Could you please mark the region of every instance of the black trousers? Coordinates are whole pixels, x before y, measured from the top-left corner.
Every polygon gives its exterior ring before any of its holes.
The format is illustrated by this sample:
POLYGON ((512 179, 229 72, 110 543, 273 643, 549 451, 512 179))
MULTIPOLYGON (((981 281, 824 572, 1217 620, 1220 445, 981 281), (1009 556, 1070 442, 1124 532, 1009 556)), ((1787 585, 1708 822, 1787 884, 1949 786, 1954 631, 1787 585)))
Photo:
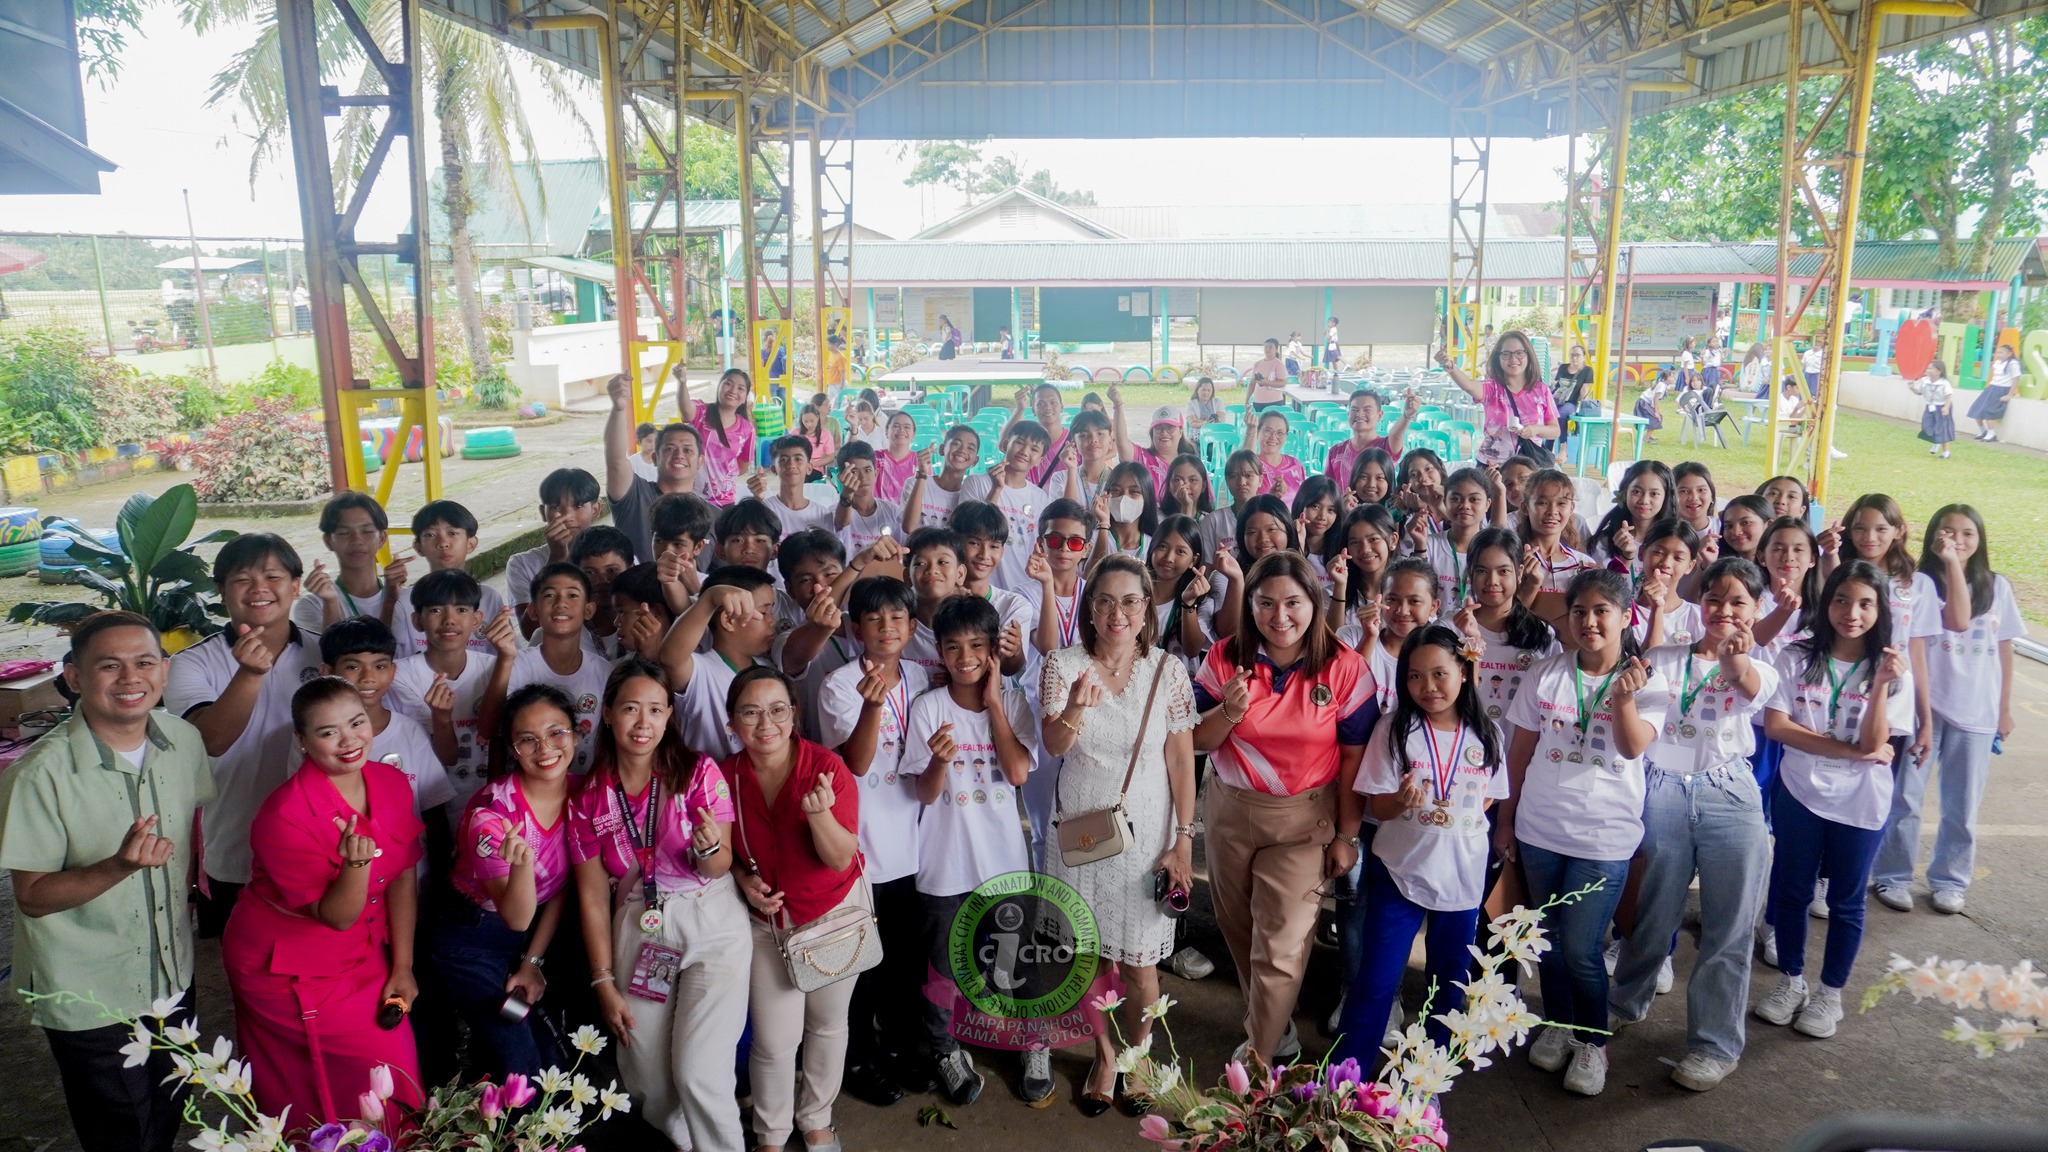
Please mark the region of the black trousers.
MULTIPOLYGON (((185 1085, 164 1083, 174 1070, 168 1053, 152 1052, 144 1064, 128 1069, 121 1048, 131 1039, 132 1029, 119 1024, 81 1031, 45 1029, 57 1066, 71 1119, 83 1152, 171 1152, 182 1121, 185 1085)), ((154 1030, 191 1020, 194 994, 188 989, 172 1019, 151 1023, 154 1030)))
POLYGON ((194 900, 197 911, 197 937, 203 939, 217 939, 221 937, 244 885, 225 882, 209 875, 207 879, 210 895, 194 892, 194 900))
POLYGON ((883 949, 883 961, 858 975, 850 1010, 849 1063, 872 1063, 883 1057, 914 1057, 923 1033, 922 1024, 928 948, 925 936, 925 912, 912 875, 873 885, 875 912, 883 949))

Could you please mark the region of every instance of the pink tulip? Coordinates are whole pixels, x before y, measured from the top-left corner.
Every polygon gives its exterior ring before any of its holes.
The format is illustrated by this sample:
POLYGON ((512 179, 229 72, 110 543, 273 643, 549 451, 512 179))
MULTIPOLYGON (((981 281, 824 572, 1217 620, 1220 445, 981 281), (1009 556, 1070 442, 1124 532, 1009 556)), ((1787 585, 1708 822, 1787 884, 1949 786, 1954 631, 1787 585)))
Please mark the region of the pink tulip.
POLYGON ((382 1123, 385 1115, 383 1099, 372 1092, 363 1092, 359 1098, 360 1119, 372 1124, 382 1123))
POLYGON ((1249 1091, 1250 1085, 1249 1075, 1242 1062, 1233 1060, 1226 1067, 1225 1071, 1227 1088, 1234 1094, 1243 1095, 1249 1091))
POLYGON ((523 1107, 534 1099, 537 1093, 523 1074, 513 1073, 506 1076, 501 1095, 503 1104, 508 1108, 516 1108, 523 1107))
POLYGON ((1140 1126, 1141 1135, 1156 1143, 1163 1143, 1169 1140, 1172 1134, 1172 1125, 1163 1117, 1155 1113, 1148 1114, 1142 1118, 1140 1126))
POLYGON ((499 1117, 503 1111, 499 1090, 496 1086, 485 1084, 478 1101, 478 1113, 487 1121, 493 1121, 499 1117))
POLYGON ((394 1094, 395 1090, 392 1071, 389 1066, 380 1064, 372 1068, 370 1072, 371 1091, 381 1100, 389 1100, 394 1094))

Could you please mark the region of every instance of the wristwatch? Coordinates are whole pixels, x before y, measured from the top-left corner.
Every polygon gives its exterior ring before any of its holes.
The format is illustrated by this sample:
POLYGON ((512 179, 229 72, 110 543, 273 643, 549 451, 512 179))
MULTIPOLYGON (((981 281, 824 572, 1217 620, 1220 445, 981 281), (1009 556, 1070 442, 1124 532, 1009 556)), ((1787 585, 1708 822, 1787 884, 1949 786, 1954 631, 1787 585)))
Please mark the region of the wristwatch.
POLYGON ((1337 838, 1349 844, 1356 850, 1362 850, 1362 841, 1360 836, 1355 834, 1347 834, 1339 833, 1337 838))

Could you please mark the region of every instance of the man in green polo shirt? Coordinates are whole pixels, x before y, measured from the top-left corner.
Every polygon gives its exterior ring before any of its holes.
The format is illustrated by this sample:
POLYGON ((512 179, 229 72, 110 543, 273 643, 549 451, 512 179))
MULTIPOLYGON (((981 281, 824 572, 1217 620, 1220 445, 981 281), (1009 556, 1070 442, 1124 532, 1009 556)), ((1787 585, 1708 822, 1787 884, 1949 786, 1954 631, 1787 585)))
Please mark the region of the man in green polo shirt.
MULTIPOLYGON (((20 915, 16 938, 17 981, 28 993, 89 992, 114 1015, 135 1020, 156 1005, 180 1004, 156 1029, 192 1018, 192 931, 187 899, 196 872, 191 833, 196 813, 216 792, 202 738, 191 723, 154 710, 162 699, 168 669, 157 632, 142 615, 112 611, 95 614, 76 626, 66 679, 78 697, 77 709, 0 778, 0 868, 10 869, 20 915)), ((47 1032, 75 1129, 84 1152, 170 1152, 180 1123, 182 1088, 165 1084, 171 1061, 160 1051, 136 1067, 125 1066, 130 1027, 112 1022, 95 1006, 43 1000, 32 1004, 32 1021, 47 1032)))

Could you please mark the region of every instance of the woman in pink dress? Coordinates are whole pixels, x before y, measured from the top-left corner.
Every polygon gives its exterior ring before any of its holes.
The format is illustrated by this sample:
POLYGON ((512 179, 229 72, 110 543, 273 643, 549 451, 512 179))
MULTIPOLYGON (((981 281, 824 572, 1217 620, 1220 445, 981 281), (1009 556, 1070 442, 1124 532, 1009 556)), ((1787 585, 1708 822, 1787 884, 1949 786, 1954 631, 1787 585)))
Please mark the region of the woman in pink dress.
POLYGON ((226 927, 221 951, 235 1002, 238 1043, 250 1066, 258 1108, 299 1128, 364 1114, 357 1101, 372 1088, 372 1068, 389 1065, 397 1104, 417 1108, 423 1100, 408 1010, 418 991, 412 969, 417 893, 413 869, 423 854, 422 828, 408 778, 392 765, 368 760, 374 731, 355 685, 326 676, 303 685, 291 700, 294 726, 307 758, 297 772, 266 799, 252 824, 253 875, 226 927), (396 1017, 395 1024, 379 1025, 387 1005, 396 1017))
POLYGON ((713 402, 701 405, 690 396, 686 388, 679 391, 678 406, 681 420, 697 429, 703 444, 703 461, 699 492, 715 507, 729 506, 738 498, 740 477, 754 461, 755 435, 751 407, 753 384, 744 369, 728 369, 720 376, 713 402))
POLYGON ((1497 465, 1516 454, 1528 454, 1547 464, 1540 454, 1520 442, 1554 440, 1560 433, 1556 401, 1543 381, 1531 340, 1522 331, 1513 328, 1500 334, 1491 349, 1485 378, 1476 381, 1440 349, 1435 360, 1458 386, 1482 406, 1484 427, 1477 452, 1481 464, 1497 465))

